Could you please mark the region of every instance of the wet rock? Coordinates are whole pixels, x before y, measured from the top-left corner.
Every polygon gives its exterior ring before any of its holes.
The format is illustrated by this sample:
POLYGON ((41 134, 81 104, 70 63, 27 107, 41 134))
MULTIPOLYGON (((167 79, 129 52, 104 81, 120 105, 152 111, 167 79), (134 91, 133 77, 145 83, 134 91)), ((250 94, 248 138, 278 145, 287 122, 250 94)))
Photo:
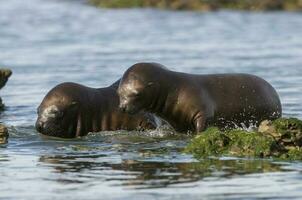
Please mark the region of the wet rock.
POLYGON ((220 156, 224 155, 235 156, 239 156, 266 157, 275 154, 275 151, 279 149, 279 147, 274 138, 269 135, 264 135, 260 133, 256 132, 250 132, 243 130, 237 130, 237 129, 225 131, 226 132, 220 131, 218 128, 212 127, 206 130, 192 140, 190 144, 187 146, 185 151, 191 153, 198 158, 202 158, 210 156, 220 156))
POLYGON ((0 98, 0 111, 4 110, 5 106, 3 102, 1 96, 0 98))
MULTIPOLYGON (((7 82, 9 78, 12 74, 12 71, 9 69, 0 69, 0 89, 4 87, 7 82)), ((4 102, 3 104, 2 99, 0 96, 0 111, 4 109, 4 102)))
MULTIPOLYGON (((0 89, 4 87, 7 82, 9 78, 12 74, 12 71, 9 69, 0 69, 0 89)), ((9 136, 7 128, 4 125, 0 124, 0 144, 2 144, 7 143, 8 137, 9 136)), ((4 110, 4 102, 3 104, 2 99, 0 96, 0 111, 3 110, 4 110)))
POLYGON ((261 123, 258 129, 259 132, 273 136, 276 141, 287 149, 291 149, 294 147, 301 147, 302 145, 302 121, 296 118, 287 118, 289 119, 283 118, 281 118, 274 121, 270 121, 266 120, 262 122, 261 123))
POLYGON ((8 80, 8 78, 12 75, 12 71, 9 69, 0 69, 0 89, 3 88, 8 80))
POLYGON ((232 130, 222 131, 214 127, 209 128, 194 138, 186 148, 184 152, 192 153, 197 158, 202 158, 210 156, 233 156, 256 157, 270 157, 293 160, 302 160, 302 121, 295 118, 281 118, 274 121, 270 121, 266 120, 261 123, 257 131, 251 132, 243 130, 232 130))
POLYGON ((302 10, 302 0, 135 0, 131 1, 127 0, 88 0, 93 5, 101 7, 116 8, 144 7, 153 7, 162 9, 185 10, 203 10, 229 9, 250 10, 302 10))
POLYGON ((4 144, 7 143, 9 135, 8 132, 8 130, 4 125, 0 124, 0 144, 4 144))

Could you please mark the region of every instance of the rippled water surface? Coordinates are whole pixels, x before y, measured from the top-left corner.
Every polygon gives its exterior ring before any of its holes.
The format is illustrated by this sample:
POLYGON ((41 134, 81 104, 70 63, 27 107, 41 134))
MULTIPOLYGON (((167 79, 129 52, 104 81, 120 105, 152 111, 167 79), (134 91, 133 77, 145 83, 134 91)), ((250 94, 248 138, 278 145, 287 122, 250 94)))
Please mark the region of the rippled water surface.
POLYGON ((152 199, 290 199, 300 199, 302 195, 302 162, 279 162, 272 160, 261 160, 230 158, 207 159, 199 161, 181 151, 191 137, 162 130, 142 133, 136 132, 107 132, 92 134, 82 139, 66 140, 45 138, 37 134, 33 126, 36 116, 36 109, 47 91, 60 82, 73 81, 93 87, 104 87, 116 81, 128 67, 137 62, 144 61, 152 61, 159 62, 174 70, 192 73, 217 73, 240 72, 256 74, 268 80, 277 90, 281 97, 285 116, 292 116, 302 118, 302 14, 281 12, 257 13, 224 11, 209 13, 160 11, 148 9, 140 10, 105 10, 93 8, 79 1, 41 0, 0 0, 0 65, 11 68, 14 74, 0 94, 8 107, 0 116, 0 121, 9 127, 11 136, 8 144, 0 147, 0 199, 152 199))

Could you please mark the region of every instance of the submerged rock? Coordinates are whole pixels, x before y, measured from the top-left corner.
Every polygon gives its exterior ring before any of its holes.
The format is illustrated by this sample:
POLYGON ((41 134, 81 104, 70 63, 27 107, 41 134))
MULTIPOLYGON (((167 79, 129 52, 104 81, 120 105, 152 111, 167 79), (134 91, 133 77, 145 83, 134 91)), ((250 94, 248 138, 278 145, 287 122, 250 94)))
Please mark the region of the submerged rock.
POLYGON ((190 144, 186 147, 185 151, 192 154, 197 158, 202 158, 212 156, 236 156, 261 157, 271 157, 294 160, 302 160, 302 121, 295 118, 281 118, 274 121, 270 121, 266 120, 261 123, 257 131, 250 132, 248 131, 235 129, 226 131, 224 132, 214 127, 209 128, 193 139, 190 144))
POLYGON ((8 132, 8 130, 4 125, 0 124, 0 144, 4 144, 7 143, 9 135, 8 132))

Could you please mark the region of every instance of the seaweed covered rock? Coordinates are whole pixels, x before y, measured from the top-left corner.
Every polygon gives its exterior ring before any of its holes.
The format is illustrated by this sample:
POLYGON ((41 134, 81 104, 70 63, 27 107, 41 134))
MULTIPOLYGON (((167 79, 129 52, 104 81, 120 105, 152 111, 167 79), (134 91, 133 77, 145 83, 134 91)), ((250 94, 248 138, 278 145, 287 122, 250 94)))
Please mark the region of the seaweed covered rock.
POLYGON ((295 160, 297 159, 302 160, 302 121, 296 118, 279 118, 279 119, 272 121, 266 120, 262 122, 261 123, 257 131, 263 134, 270 135, 276 140, 277 144, 283 148, 286 153, 281 156, 283 158, 289 158, 295 160))
MULTIPOLYGON (((12 75, 12 71, 9 69, 0 69, 0 89, 4 87, 7 82, 9 77, 12 75)), ((2 101, 2 99, 0 96, 0 110, 3 110, 4 109, 4 105, 2 101)))
POLYGON ((280 148, 272 136, 268 135, 264 135, 260 133, 256 132, 250 132, 243 130, 237 130, 237 129, 226 131, 224 132, 215 127, 211 127, 194 138, 188 146, 187 146, 185 151, 193 154, 195 157, 200 158, 211 156, 231 155, 234 156, 244 156, 263 157, 270 156, 276 154, 280 148))
POLYGON ((263 121, 260 125, 258 129, 259 132, 273 136, 278 143, 288 148, 292 147, 301 146, 302 146, 302 121, 296 118, 291 118, 287 119, 281 118, 272 122, 267 120, 263 121))
MULTIPOLYGON (((4 87, 7 82, 9 77, 12 75, 12 71, 9 69, 0 69, 0 89, 4 87)), ((7 143, 8 137, 9 136, 7 128, 4 125, 0 124, 0 144, 2 144, 7 143)), ((0 96, 0 111, 4 109, 4 105, 2 101, 2 99, 0 96)))
POLYGON ((4 125, 0 124, 0 144, 4 144, 7 143, 8 137, 9 137, 8 130, 4 125))
POLYGON ((195 137, 187 147, 185 152, 189 152, 192 153, 198 157, 206 157, 214 155, 220 155, 225 153, 226 152, 230 142, 230 138, 226 135, 226 133, 220 131, 218 128, 214 127, 210 127, 205 131, 195 137))
POLYGON ((119 8, 142 7, 153 7, 162 9, 183 10, 199 10, 204 11, 222 9, 228 9, 251 10, 302 10, 302 0, 131 0, 133 1, 125 0, 89 0, 90 4, 101 7, 114 8, 119 8))
POLYGON ((170 1, 164 0, 131 0, 133 1, 125 0, 89 0, 89 3, 96 6, 100 7, 113 8, 122 8, 143 7, 152 7, 161 9, 182 10, 212 10, 216 9, 216 3, 203 2, 203 0, 185 0, 187 1, 179 0, 168 0, 170 1))
POLYGON ((248 132, 248 131, 235 129, 226 131, 224 132, 214 127, 209 128, 194 138, 186 148, 185 151, 192 154, 197 158, 202 158, 210 156, 232 156, 265 157, 271 157, 294 160, 302 160, 302 121, 295 118, 281 118, 274 121, 270 121, 266 120, 261 123, 257 131, 248 132))
POLYGON ((8 78, 12 75, 12 71, 9 69, 0 69, 0 89, 3 88, 8 80, 8 78))

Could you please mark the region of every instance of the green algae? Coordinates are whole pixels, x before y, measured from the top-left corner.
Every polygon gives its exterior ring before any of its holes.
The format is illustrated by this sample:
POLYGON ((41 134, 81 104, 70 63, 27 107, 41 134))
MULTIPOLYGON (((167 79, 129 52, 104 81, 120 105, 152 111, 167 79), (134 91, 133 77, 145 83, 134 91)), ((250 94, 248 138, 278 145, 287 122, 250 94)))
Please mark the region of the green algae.
POLYGON ((280 148, 274 139, 274 138, 269 135, 264 135, 258 132, 250 132, 242 130, 231 130, 226 133, 230 140, 231 141, 229 146, 228 147, 229 152, 230 150, 231 155, 242 156, 262 157, 266 157, 275 154, 275 152, 280 148))
POLYGON ((276 142, 273 137, 256 132, 250 132, 242 130, 235 130, 237 129, 226 131, 224 132, 215 127, 211 127, 206 130, 192 140, 190 144, 186 147, 185 151, 192 154, 198 158, 204 158, 210 156, 241 156, 264 157, 272 155, 279 148, 276 142))
POLYGON ((222 131, 215 127, 211 127, 192 139, 185 149, 185 152, 193 154, 194 157, 198 159, 205 158, 211 156, 233 156, 244 157, 273 158, 277 158, 291 160, 302 160, 302 144, 301 140, 302 124, 301 120, 294 118, 281 118, 271 122, 266 120, 261 123, 257 131, 249 131, 236 129, 232 130, 222 131))
POLYGON ((188 146, 187 146, 185 151, 193 154, 199 157, 206 157, 211 156, 222 155, 227 151, 227 147, 230 141, 230 138, 226 136, 226 134, 215 127, 210 127, 205 131, 201 134, 195 137, 188 146))
POLYGON ((102 0, 90 0, 89 2, 93 5, 100 7, 115 8, 119 8, 136 7, 144 7, 144 1, 142 0, 124 1, 126 0, 110 0, 106 1, 102 0))

